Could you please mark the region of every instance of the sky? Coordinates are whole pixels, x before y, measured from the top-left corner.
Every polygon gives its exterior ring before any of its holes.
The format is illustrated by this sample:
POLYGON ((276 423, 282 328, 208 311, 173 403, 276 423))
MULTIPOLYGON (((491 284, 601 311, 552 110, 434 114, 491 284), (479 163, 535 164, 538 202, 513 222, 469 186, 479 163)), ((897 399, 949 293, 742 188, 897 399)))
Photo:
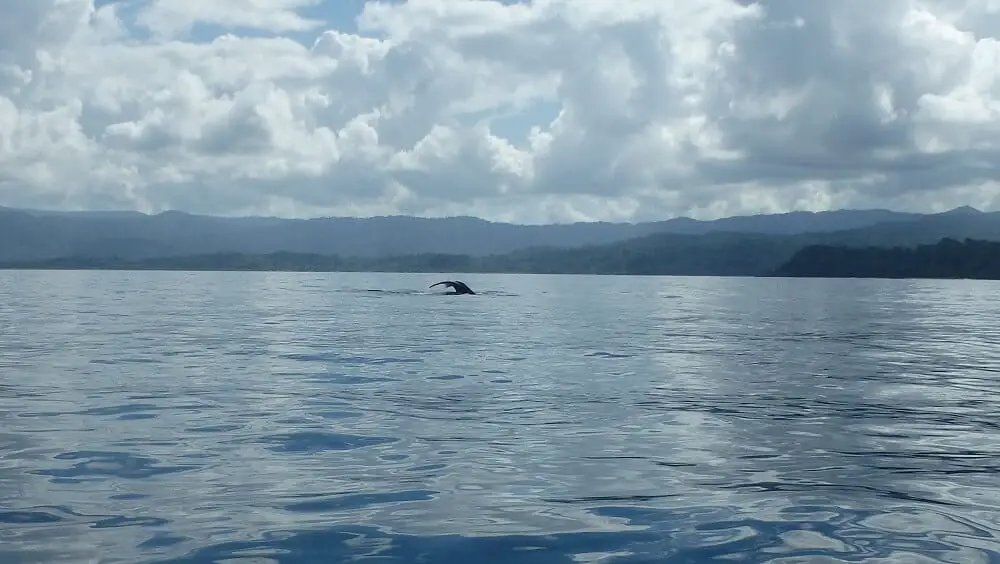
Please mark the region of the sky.
POLYGON ((704 219, 743 214, 845 208, 880 208, 934 212, 968 204, 986 211, 1000 206, 1000 0, 506 0, 0 0, 0 206, 74 210, 134 209, 148 213, 176 210, 217 215, 269 215, 286 217, 404 215, 432 217, 466 215, 518 223, 656 220, 685 215, 704 219))

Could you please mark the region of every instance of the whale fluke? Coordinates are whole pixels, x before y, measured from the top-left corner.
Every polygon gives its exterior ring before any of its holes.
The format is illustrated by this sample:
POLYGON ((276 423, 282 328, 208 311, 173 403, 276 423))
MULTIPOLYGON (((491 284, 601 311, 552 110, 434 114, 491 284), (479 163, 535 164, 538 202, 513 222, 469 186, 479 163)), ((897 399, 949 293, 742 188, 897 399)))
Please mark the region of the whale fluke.
POLYGON ((458 281, 442 281, 429 286, 432 288, 439 285, 443 285, 452 288, 455 292, 449 293, 450 295, 455 294, 475 294, 475 292, 468 287, 464 282, 458 281))

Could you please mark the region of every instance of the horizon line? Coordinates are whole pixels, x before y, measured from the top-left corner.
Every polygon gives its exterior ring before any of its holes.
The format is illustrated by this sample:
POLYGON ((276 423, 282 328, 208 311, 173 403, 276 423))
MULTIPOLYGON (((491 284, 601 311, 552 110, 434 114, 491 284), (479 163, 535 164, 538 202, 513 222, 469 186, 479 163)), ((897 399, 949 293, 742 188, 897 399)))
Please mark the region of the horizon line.
POLYGON ((741 218, 786 216, 791 215, 818 215, 836 213, 891 213, 895 214, 925 216, 941 215, 958 212, 982 214, 989 213, 970 205, 962 205, 942 211, 913 211, 899 210, 881 207, 871 208, 838 208, 822 210, 806 210, 796 209, 780 212, 762 212, 739 215, 723 216, 713 219, 698 219, 682 215, 660 219, 641 221, 610 221, 606 220, 540 223, 519 223, 493 220, 471 215, 431 216, 392 214, 361 216, 345 216, 321 215, 306 217, 293 217, 270 215, 235 215, 194 212, 177 209, 168 209, 157 212, 145 212, 133 209, 71 209, 31 208, 0 205, 0 211, 20 212, 32 215, 67 216, 139 216, 151 218, 166 215, 181 215, 216 219, 296 221, 349 220, 368 221, 382 219, 403 219, 427 221, 456 220, 473 220, 493 224, 501 224, 528 227, 565 226, 585 224, 594 225, 606 224, 615 225, 641 225, 680 221, 706 223, 741 218))

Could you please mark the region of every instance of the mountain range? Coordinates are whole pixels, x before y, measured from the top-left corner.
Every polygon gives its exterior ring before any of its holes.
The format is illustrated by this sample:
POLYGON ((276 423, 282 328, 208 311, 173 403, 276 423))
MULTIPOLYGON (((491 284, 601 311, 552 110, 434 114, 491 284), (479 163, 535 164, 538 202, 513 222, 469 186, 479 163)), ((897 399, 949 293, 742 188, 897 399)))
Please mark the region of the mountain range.
POLYGON ((172 211, 151 215, 134 212, 61 212, 0 208, 0 263, 7 267, 155 268, 320 270, 461 271, 633 274, 756 275, 772 271, 800 249, 810 245, 881 246, 911 246, 936 243, 942 238, 1000 240, 1000 213, 984 213, 968 206, 941 213, 925 214, 882 210, 844 210, 739 216, 707 221, 684 218, 642 223, 582 223, 546 225, 521 225, 492 222, 470 217, 434 218, 404 217, 287 219, 263 217, 217 217, 172 211))

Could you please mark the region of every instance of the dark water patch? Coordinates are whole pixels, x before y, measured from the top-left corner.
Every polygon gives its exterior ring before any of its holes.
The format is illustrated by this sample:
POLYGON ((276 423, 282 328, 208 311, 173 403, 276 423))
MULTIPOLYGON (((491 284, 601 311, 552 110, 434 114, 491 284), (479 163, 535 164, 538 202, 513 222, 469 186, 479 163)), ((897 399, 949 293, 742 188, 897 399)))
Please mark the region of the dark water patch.
POLYGON ((567 427, 577 425, 580 423, 578 420, 562 419, 543 421, 520 421, 513 419, 505 423, 513 426, 524 427, 535 427, 539 426, 546 427, 558 426, 567 427))
POLYGON ((184 429, 185 432, 196 433, 227 433, 239 430, 244 427, 242 425, 232 424, 221 424, 219 425, 212 425, 188 427, 184 429))
POLYGON ((176 357, 185 357, 199 354, 205 352, 200 349, 178 349, 176 350, 172 350, 159 352, 158 354, 163 357, 169 358, 176 357))
POLYGON ((84 460, 68 468, 34 470, 32 473, 60 478, 73 479, 88 476, 97 476, 114 477, 130 479, 144 479, 159 475, 181 472, 196 468, 196 466, 184 465, 169 466, 165 465, 160 465, 158 460, 152 457, 138 456, 123 452, 101 451, 76 451, 60 454, 53 458, 59 460, 84 460))
POLYGON ((142 527, 161 526, 170 523, 166 519, 151 517, 137 517, 115 516, 97 521, 93 524, 93 528, 101 529, 108 528, 112 528, 131 527, 135 526, 142 527))
POLYGON ((313 422, 309 417, 299 416, 292 416, 290 417, 280 417, 273 420, 274 422, 283 426, 294 427, 308 426, 313 422))
POLYGON ((357 355, 343 355, 335 353, 301 354, 297 353, 281 355, 279 358, 304 362, 324 362, 342 364, 377 365, 381 365, 415 363, 421 363, 425 361, 420 358, 394 357, 373 357, 357 355))
POLYGON ((135 420, 154 419, 158 417, 156 414, 148 413, 135 413, 133 414, 124 414, 118 417, 119 420, 135 420))
POLYGON ((0 523, 11 524, 31 524, 54 523, 63 521, 63 517, 49 512, 41 511, 14 510, 16 511, 0 511, 0 523))
POLYGON ((663 461, 644 456, 618 455, 590 455, 580 457, 585 460, 600 460, 612 462, 616 461, 635 460, 649 462, 657 466, 669 468, 694 468, 699 466, 698 464, 685 462, 663 461))
POLYGON ((876 497, 886 498, 890 500, 911 501, 936 505, 955 506, 961 504, 919 496, 885 487, 878 487, 854 484, 844 484, 813 482, 800 480, 793 482, 765 481, 738 483, 715 484, 719 489, 728 490, 738 490, 769 493, 784 492, 812 492, 824 490, 846 493, 853 491, 861 491, 872 494, 876 497))
POLYGON ((131 437, 109 443, 111 446, 122 447, 143 446, 147 447, 151 446, 164 447, 170 449, 177 446, 177 442, 174 440, 164 440, 166 439, 153 440, 143 437, 131 437))
POLYGON ((142 357, 129 357, 125 358, 101 359, 92 359, 89 363, 96 364, 109 365, 132 364, 160 364, 164 362, 163 360, 154 358, 142 357))
POLYGON ((149 494, 131 493, 124 493, 122 494, 116 494, 109 496, 109 499, 115 500, 126 501, 131 501, 144 499, 149 497, 149 494))
POLYGON ((189 537, 158 533, 139 544, 139 548, 148 549, 154 549, 165 548, 177 545, 190 540, 189 537))
POLYGON ((744 460, 764 460, 779 459, 785 457, 786 455, 782 453, 760 453, 758 454, 740 454, 737 458, 744 460))
POLYGON ((445 381, 458 380, 465 378, 463 375, 450 374, 448 375, 435 375, 426 377, 429 380, 441 380, 445 381))
MULTIPOLYGON (((242 357, 250 357, 269 356, 270 353, 264 345, 260 348, 249 348, 226 351, 220 354, 227 356, 242 357)), ((279 322, 274 322, 275 326, 281 323, 279 322)))
POLYGON ((428 490, 412 490, 397 492, 376 492, 337 494, 329 496, 325 496, 321 499, 291 504, 285 506, 286 511, 299 512, 324 512, 361 509, 375 505, 384 504, 401 504, 407 502, 424 501, 431 500, 437 492, 428 490))
POLYGON ((171 400, 175 398, 174 395, 164 392, 154 393, 132 394, 127 395, 126 398, 131 401, 158 400, 171 400))
POLYGON ((385 377, 351 375, 335 373, 324 373, 313 376, 308 380, 319 383, 325 383, 345 385, 359 385, 399 381, 397 378, 385 377))
POLYGON ((653 461, 654 464, 658 466, 672 468, 695 468, 700 465, 693 463, 671 462, 657 461, 653 461))
POLYGON ((631 358, 637 355, 631 354, 624 354, 607 352, 601 351, 590 353, 583 355, 587 357, 616 359, 614 358, 631 358))
POLYGON ((346 419, 363 417, 363 413, 355 411, 328 410, 314 413, 320 418, 333 420, 346 419))
POLYGON ((69 522, 90 523, 92 528, 113 528, 133 526, 160 526, 169 523, 165 519, 153 517, 131 517, 120 515, 104 515, 88 514, 73 510, 64 506, 52 506, 8 511, 0 511, 0 523, 15 525, 38 525, 69 522))
POLYGON ((341 451, 358 449, 392 443, 399 439, 388 437, 352 435, 317 431, 309 432, 299 432, 275 435, 267 438, 266 442, 275 445, 270 449, 276 452, 297 453, 317 453, 325 451, 341 451))
POLYGON ((447 464, 439 463, 429 464, 411 467, 406 469, 407 472, 421 473, 422 472, 432 472, 437 470, 441 470, 447 468, 447 464))
POLYGON ((133 414, 144 411, 161 409, 163 408, 155 404, 141 403, 129 403, 117 405, 97 408, 93 408, 81 411, 76 413, 83 415, 106 416, 121 415, 126 415, 133 414))
POLYGON ((613 495, 605 496, 587 496, 572 498, 546 498, 542 499, 547 503, 568 504, 593 504, 599 502, 646 502, 655 500, 672 498, 677 497, 677 494, 635 494, 631 495, 621 495, 617 496, 613 495))

